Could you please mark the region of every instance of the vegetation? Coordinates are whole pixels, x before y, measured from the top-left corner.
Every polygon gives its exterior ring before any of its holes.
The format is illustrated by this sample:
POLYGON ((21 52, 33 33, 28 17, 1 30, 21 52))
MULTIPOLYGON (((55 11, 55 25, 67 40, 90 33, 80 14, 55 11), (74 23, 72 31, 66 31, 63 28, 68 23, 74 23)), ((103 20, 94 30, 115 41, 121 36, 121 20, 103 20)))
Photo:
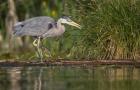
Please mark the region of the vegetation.
MULTIPOLYGON (((15 19, 20 21, 26 19, 37 16, 45 15, 50 16, 56 19, 60 17, 63 14, 70 15, 74 21, 82 25, 82 30, 78 30, 72 27, 66 26, 66 30, 65 34, 61 37, 55 39, 53 38, 49 38, 44 41, 43 45, 48 48, 51 54, 51 58, 59 58, 78 59, 82 58, 91 59, 89 58, 98 59, 139 59, 140 53, 140 0, 14 0, 1 0, 0 3, 0 38, 1 58, 13 58, 17 59, 19 58, 26 59, 30 59, 35 58, 34 51, 32 45, 32 39, 28 37, 24 37, 18 40, 13 38, 10 42, 8 38, 9 36, 7 28, 6 22, 10 8, 8 8, 8 1, 13 1, 16 12, 15 13, 15 19), (13 44, 13 50, 9 49, 11 44, 13 44), (8 47, 8 43, 10 43, 9 45, 8 47), (16 50, 16 52, 12 52, 16 50)), ((48 53, 44 51, 46 57, 48 57, 48 53)))

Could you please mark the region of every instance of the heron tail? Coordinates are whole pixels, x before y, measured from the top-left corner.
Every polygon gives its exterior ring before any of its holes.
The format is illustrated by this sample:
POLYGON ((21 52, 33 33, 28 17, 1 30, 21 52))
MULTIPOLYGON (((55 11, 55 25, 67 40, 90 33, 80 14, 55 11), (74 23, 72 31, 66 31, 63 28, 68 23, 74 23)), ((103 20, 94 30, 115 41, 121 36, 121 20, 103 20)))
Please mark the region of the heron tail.
POLYGON ((13 27, 13 32, 14 36, 20 36, 21 32, 20 34, 22 28, 23 28, 24 25, 23 22, 17 22, 13 27))

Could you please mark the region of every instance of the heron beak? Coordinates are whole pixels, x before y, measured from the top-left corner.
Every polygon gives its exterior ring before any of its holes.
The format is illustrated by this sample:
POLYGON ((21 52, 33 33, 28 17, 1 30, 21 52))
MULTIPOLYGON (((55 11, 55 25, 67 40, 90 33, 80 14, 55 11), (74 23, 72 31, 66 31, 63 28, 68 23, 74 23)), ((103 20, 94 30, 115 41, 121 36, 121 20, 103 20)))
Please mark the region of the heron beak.
POLYGON ((73 21, 66 23, 73 26, 74 26, 80 29, 81 29, 81 26, 73 21))

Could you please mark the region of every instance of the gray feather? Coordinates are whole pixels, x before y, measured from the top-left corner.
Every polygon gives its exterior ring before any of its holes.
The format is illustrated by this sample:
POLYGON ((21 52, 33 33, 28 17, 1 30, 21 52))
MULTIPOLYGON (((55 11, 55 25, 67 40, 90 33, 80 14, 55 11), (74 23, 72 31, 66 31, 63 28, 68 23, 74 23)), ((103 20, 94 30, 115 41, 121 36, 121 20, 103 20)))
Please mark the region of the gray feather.
POLYGON ((18 36, 18 32, 22 29, 23 25, 23 23, 21 22, 19 22, 15 24, 13 28, 13 34, 18 36))
POLYGON ((26 20, 22 22, 17 23, 14 27, 14 35, 17 36, 26 36, 24 35, 33 36, 40 36, 47 32, 47 31, 53 27, 55 23, 54 19, 46 16, 42 16, 40 17, 36 17, 26 20))

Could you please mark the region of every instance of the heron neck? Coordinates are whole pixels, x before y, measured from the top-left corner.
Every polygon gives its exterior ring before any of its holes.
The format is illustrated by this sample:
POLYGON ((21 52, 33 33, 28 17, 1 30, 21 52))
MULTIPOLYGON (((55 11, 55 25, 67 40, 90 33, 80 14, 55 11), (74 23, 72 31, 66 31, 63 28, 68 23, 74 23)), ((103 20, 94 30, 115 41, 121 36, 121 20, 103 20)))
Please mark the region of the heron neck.
POLYGON ((60 28, 61 28, 62 24, 61 25, 61 20, 58 20, 57 23, 57 27, 60 28))
POLYGON ((57 22, 57 29, 62 33, 66 32, 65 31, 65 28, 63 24, 62 26, 61 20, 60 18, 57 22))

